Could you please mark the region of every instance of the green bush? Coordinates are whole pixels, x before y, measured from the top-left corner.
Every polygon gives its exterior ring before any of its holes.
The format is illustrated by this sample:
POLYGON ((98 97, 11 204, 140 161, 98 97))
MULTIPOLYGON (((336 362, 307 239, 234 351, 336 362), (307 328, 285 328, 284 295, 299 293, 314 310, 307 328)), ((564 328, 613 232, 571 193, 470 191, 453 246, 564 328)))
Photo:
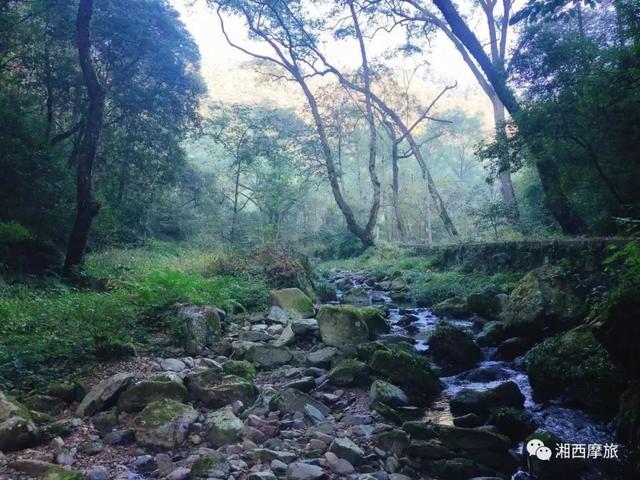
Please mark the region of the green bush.
POLYGON ((15 222, 0 222, 0 242, 21 242, 31 240, 33 237, 31 233, 27 228, 20 224, 15 222))

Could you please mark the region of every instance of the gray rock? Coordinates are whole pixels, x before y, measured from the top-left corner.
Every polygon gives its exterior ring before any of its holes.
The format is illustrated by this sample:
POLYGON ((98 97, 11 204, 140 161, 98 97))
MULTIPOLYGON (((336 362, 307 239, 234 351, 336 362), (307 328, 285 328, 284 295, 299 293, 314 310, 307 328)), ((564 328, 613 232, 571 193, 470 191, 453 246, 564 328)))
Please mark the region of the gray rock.
POLYGON ((243 422, 233 414, 231 407, 225 407, 209 414, 206 418, 205 424, 205 428, 208 440, 217 448, 240 440, 240 436, 243 429, 243 422))
POLYGON ((180 372, 186 369, 186 364, 182 360, 173 358, 168 358, 160 360, 160 365, 163 370, 173 372, 180 372))
POLYGON ((351 347, 369 341, 369 331, 366 323, 356 308, 349 306, 325 305, 318 312, 317 319, 321 336, 324 343, 328 345, 340 348, 351 347))
POLYGON ((183 467, 179 467, 166 476, 166 480, 185 480, 189 478, 192 471, 188 468, 183 467))
POLYGON ((306 404, 303 410, 305 417, 315 425, 317 425, 326 421, 326 417, 322 413, 322 412, 312 405, 306 404))
POLYGON ((290 323, 290 327, 294 334, 299 335, 306 335, 314 332, 318 330, 318 323, 316 319, 312 318, 308 318, 304 319, 292 319, 290 323))
POLYGON ((181 402, 187 400, 187 391, 183 384, 173 381, 142 381, 130 387, 121 394, 118 400, 118 410, 126 412, 134 412, 142 410, 145 406, 154 401, 165 399, 169 399, 181 402))
POLYGON ((277 475, 281 476, 286 474, 287 466, 287 464, 277 459, 271 461, 270 466, 272 471, 277 475))
POLYGON ((330 368, 333 361, 339 353, 338 349, 334 347, 326 347, 321 349, 311 352, 307 355, 307 363, 312 366, 326 368, 330 368))
POLYGON ((295 341, 296 336, 291 327, 291 325, 286 325, 280 334, 278 338, 274 341, 273 345, 277 347, 282 347, 290 345, 295 341))
POLYGON ((188 434, 189 426, 198 419, 199 414, 193 407, 171 400, 162 400, 151 403, 140 412, 135 419, 134 426, 136 440, 143 446, 173 448, 183 442, 188 434))
POLYGON ((315 310, 311 301, 299 288, 288 288, 272 292, 272 300, 274 305, 278 306, 287 312, 290 318, 308 318, 314 316, 315 310))
POLYGON ((75 412, 79 417, 90 416, 98 412, 109 408, 115 404, 121 392, 127 388, 132 382, 135 377, 133 373, 119 373, 104 380, 90 390, 88 394, 83 399, 75 412))
POLYGON ((304 412, 305 405, 310 405, 316 408, 325 416, 329 414, 330 410, 327 406, 320 402, 315 400, 305 393, 295 389, 290 388, 279 391, 270 401, 270 407, 274 410, 279 410, 282 412, 287 413, 304 412))
POLYGON ((186 352, 191 355, 195 355, 204 348, 211 345, 221 337, 221 325, 222 321, 226 315, 223 311, 214 307, 201 306, 197 305, 187 305, 181 307, 178 311, 178 319, 182 322, 184 334, 183 343, 186 352))
POLYGON ((297 458, 297 455, 291 452, 268 449, 269 448, 255 448, 250 454, 254 461, 259 462, 265 463, 272 462, 276 460, 286 464, 289 464, 297 458))
POLYGON ((354 465, 358 465, 362 463, 365 455, 363 450, 351 440, 345 437, 343 438, 335 438, 329 448, 330 452, 332 452, 340 458, 342 458, 354 465))
POLYGON ((28 411, 25 407, 16 401, 6 396, 0 391, 0 450, 5 452, 23 449, 31 446, 38 442, 39 432, 28 411))
POLYGON ((300 462, 296 462, 289 465, 287 469, 286 476, 287 480, 319 480, 325 478, 325 472, 321 467, 300 462))
POLYGON ((398 387, 390 383, 380 380, 375 380, 371 386, 369 394, 371 402, 381 402, 392 407, 399 407, 408 405, 409 401, 405 392, 398 387))
POLYGON ((245 359, 252 362, 255 366, 269 368, 285 365, 290 362, 292 358, 291 352, 286 348, 268 345, 256 345, 249 348, 245 355, 245 359))
POLYGON ((273 305, 270 309, 267 319, 273 322, 284 325, 288 323, 289 319, 289 315, 285 310, 278 306, 273 305))
POLYGON ((110 480, 110 475, 108 471, 105 467, 101 466, 97 466, 90 469, 86 474, 87 480, 110 480))
POLYGON ((248 479, 251 480, 277 480, 277 478, 273 472, 269 470, 266 471, 254 472, 253 472, 249 474, 248 479))

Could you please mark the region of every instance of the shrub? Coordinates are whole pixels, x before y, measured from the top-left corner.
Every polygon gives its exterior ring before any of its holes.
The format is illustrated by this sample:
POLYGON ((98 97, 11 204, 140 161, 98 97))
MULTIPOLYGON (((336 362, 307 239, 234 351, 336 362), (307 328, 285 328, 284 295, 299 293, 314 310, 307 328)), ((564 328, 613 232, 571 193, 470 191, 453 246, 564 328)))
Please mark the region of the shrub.
POLYGON ((27 241, 33 239, 31 232, 25 227, 15 222, 0 222, 0 242, 20 242, 27 241))

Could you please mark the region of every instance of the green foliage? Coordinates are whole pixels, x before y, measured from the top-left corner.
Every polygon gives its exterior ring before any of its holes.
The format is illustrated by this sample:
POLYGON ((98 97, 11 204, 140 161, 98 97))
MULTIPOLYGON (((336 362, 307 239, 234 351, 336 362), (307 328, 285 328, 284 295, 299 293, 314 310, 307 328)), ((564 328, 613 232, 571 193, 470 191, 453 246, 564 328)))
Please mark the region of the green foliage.
POLYGON ((265 308, 268 303, 270 288, 263 278, 234 275, 213 275, 206 270, 213 258, 226 256, 225 252, 209 251, 176 245, 155 243, 139 249, 111 249, 88 257, 85 282, 96 289, 80 289, 63 284, 54 279, 42 278, 27 284, 15 282, 0 285, 0 385, 24 388, 43 383, 62 372, 75 370, 81 366, 88 367, 98 358, 117 357, 130 352, 132 345, 145 345, 149 332, 167 329, 178 332, 180 326, 174 325, 176 303, 186 302, 218 306, 230 313, 265 308))
POLYGON ((0 222, 0 242, 21 242, 30 240, 34 237, 29 230, 21 224, 14 222, 0 222))

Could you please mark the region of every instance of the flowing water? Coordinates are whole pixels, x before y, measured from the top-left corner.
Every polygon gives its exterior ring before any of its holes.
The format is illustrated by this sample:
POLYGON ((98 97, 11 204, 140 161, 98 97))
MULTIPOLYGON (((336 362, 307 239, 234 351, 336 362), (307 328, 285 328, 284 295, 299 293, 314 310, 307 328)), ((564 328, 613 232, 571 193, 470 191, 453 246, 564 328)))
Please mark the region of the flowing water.
MULTIPOLYGON (((453 418, 449 409, 449 400, 464 387, 481 391, 494 387, 506 381, 512 381, 517 384, 525 398, 524 408, 529 412, 541 431, 551 432, 569 443, 592 444, 613 444, 614 433, 608 420, 590 415, 578 409, 568 408, 556 403, 540 404, 533 399, 533 392, 521 358, 510 362, 492 360, 496 348, 482 348, 483 359, 474 370, 491 368, 499 372, 499 379, 490 381, 480 381, 468 371, 454 376, 440 378, 444 385, 442 394, 425 413, 425 418, 436 423, 451 425, 453 418)), ((346 294, 351 290, 366 292, 353 303, 364 305, 386 305, 389 309, 389 316, 391 331, 385 340, 390 342, 407 341, 413 344, 416 351, 423 353, 428 353, 428 338, 433 331, 443 320, 437 316, 428 308, 417 308, 411 305, 396 306, 387 292, 374 290, 364 274, 349 272, 340 272, 341 284, 338 290, 338 302, 346 302, 346 294)), ((464 320, 447 320, 447 323, 469 331, 475 336, 481 329, 470 319, 464 320)), ((584 478, 610 478, 606 472, 593 471, 584 478)))

